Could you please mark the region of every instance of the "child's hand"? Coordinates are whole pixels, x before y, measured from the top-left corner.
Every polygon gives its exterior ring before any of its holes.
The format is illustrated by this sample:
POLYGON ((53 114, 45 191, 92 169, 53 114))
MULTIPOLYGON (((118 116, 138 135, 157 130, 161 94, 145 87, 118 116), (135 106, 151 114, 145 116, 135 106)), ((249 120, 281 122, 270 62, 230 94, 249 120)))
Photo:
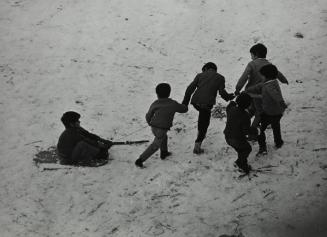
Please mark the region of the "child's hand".
POLYGON ((234 99, 235 98, 235 94, 233 93, 229 93, 229 95, 228 93, 226 97, 227 101, 230 101, 234 99))
POLYGON ((99 146, 102 148, 108 149, 114 144, 109 140, 107 140, 103 139, 102 141, 98 141, 99 146))

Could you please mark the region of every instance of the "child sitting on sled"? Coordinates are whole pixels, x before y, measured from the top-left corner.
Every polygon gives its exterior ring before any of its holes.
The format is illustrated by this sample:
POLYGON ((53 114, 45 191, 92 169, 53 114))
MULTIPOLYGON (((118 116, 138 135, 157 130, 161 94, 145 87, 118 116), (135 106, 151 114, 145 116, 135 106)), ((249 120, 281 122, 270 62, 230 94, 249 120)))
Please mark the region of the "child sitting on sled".
POLYGON ((97 160, 108 160, 108 149, 112 146, 112 142, 89 132, 80 126, 80 122, 79 120, 81 116, 76 112, 72 111, 68 111, 63 114, 61 120, 65 127, 65 129, 60 136, 58 142, 57 147, 57 151, 61 164, 72 165, 81 165, 86 166, 93 163, 97 160))

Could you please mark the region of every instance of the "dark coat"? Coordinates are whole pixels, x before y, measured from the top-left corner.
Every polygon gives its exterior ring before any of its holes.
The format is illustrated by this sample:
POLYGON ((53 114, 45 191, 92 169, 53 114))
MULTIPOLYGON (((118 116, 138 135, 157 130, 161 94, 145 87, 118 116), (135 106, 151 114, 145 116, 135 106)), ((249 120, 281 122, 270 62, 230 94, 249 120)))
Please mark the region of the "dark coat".
MULTIPOLYGON (((270 64, 271 64, 267 59, 263 58, 257 58, 248 63, 243 73, 239 79, 236 86, 236 91, 239 93, 246 83, 245 89, 246 88, 247 89, 248 88, 264 81, 262 76, 260 73, 260 69, 264 66, 270 64)), ((278 76, 277 77, 279 81, 283 83, 288 84, 288 81, 284 75, 280 72, 278 72, 278 76)))
POLYGON ((225 101, 229 101, 231 95, 228 94, 225 89, 225 78, 214 70, 207 70, 207 71, 197 74, 195 78, 186 89, 185 95, 182 104, 188 105, 191 99, 191 104, 196 105, 204 106, 205 105, 210 108, 216 103, 217 91, 225 101), (192 95, 192 100, 191 98, 192 95))
POLYGON ((80 141, 84 141, 90 144, 91 145, 98 146, 98 141, 101 141, 101 138, 98 136, 89 132, 83 128, 81 127, 73 127, 71 128, 66 128, 62 133, 59 138, 57 146, 57 150, 60 156, 65 157, 70 157, 73 151, 76 146, 80 141))
POLYGON ((260 83, 254 86, 250 87, 245 90, 245 92, 258 94, 261 96, 262 102, 262 111, 268 115, 279 115, 283 114, 286 108, 287 107, 282 95, 281 89, 277 80, 278 79, 273 79, 275 80, 270 80, 263 83, 260 83))
POLYGON ((169 98, 160 98, 152 103, 146 115, 146 120, 149 125, 153 127, 169 130, 172 125, 173 119, 176 112, 180 113, 184 113, 188 111, 188 107, 182 104, 181 104, 176 101, 169 98))
POLYGON ((228 138, 238 140, 246 140, 246 136, 249 132, 251 122, 249 114, 244 110, 238 107, 236 103, 234 101, 230 102, 226 109, 227 117, 226 128, 225 126, 224 133, 226 138, 228 138))

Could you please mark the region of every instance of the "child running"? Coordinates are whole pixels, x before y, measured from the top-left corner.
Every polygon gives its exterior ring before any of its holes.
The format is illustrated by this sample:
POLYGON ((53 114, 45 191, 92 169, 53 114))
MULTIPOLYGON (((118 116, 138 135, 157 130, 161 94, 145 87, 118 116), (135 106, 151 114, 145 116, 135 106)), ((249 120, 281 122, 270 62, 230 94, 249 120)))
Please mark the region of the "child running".
POLYGON ((168 130, 171 128, 175 112, 181 113, 185 113, 189 110, 186 105, 180 104, 176 101, 169 98, 171 90, 170 85, 166 83, 162 83, 157 85, 156 92, 158 99, 152 103, 146 115, 146 120, 151 128, 152 132, 155 137, 152 143, 140 156, 135 162, 135 165, 141 168, 144 168, 143 163, 153 154, 160 149, 160 158, 163 160, 172 154, 168 150, 167 139, 168 141, 167 134, 168 130))
MULTIPOLYGON (((246 83, 245 89, 258 84, 259 83, 263 82, 263 78, 259 71, 262 67, 266 65, 271 64, 266 58, 267 53, 267 49, 265 45, 259 43, 254 45, 250 48, 250 52, 252 61, 248 63, 243 73, 239 79, 236 85, 235 90, 235 95, 238 95, 246 83)), ((252 104, 249 109, 250 114, 251 118, 254 114, 254 119, 251 125, 249 137, 249 140, 257 140, 258 131, 257 128, 260 122, 260 115, 262 112, 262 102, 260 98, 254 98, 253 96, 252 104)), ((279 71, 277 77, 279 81, 288 85, 288 81, 282 73, 279 71)))
POLYGON ((220 96, 227 102, 235 97, 233 93, 230 94, 226 92, 225 87, 225 78, 217 72, 217 66, 211 62, 207 62, 202 68, 202 73, 197 74, 195 78, 189 85, 186 90, 184 98, 182 104, 188 106, 190 100, 194 108, 199 111, 198 122, 198 132, 197 137, 195 141, 193 152, 195 154, 201 154, 205 151, 201 147, 201 145, 206 136, 207 130, 209 126, 210 122, 211 114, 211 110, 216 102, 217 92, 219 92, 220 96))
POLYGON ((265 130, 270 123, 272 127, 275 145, 277 149, 283 146, 284 142, 282 139, 281 134, 280 121, 287 106, 283 98, 281 90, 277 79, 278 73, 277 67, 271 64, 263 66, 260 70, 260 72, 264 78, 264 82, 252 87, 247 88, 245 91, 249 93, 256 93, 261 95, 262 101, 262 113, 260 114, 261 120, 260 129, 260 133, 258 137, 259 149, 257 156, 263 155, 267 154, 267 150, 266 141, 265 130))
POLYGON ((238 159, 236 160, 235 165, 243 172, 247 174, 250 172, 251 168, 248 164, 247 159, 252 150, 251 146, 247 140, 245 136, 249 133, 250 125, 250 116, 246 110, 250 106, 252 98, 246 93, 241 93, 236 99, 236 103, 232 100, 226 108, 227 118, 226 126, 224 131, 225 137, 227 144, 233 147, 236 151, 238 155, 238 159))

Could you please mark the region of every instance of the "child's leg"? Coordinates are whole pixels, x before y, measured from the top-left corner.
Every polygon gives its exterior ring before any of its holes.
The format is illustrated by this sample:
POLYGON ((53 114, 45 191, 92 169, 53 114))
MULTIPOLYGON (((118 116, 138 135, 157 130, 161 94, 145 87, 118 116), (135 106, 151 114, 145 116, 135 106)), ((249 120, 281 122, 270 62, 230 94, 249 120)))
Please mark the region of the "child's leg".
POLYGON ((246 172, 250 171, 249 170, 247 159, 252 150, 252 148, 250 144, 245 140, 243 141, 239 140, 231 139, 226 138, 226 142, 236 150, 238 154, 238 158, 235 163, 237 164, 237 166, 246 172))
POLYGON ((204 139, 206 135, 208 127, 209 127, 210 123, 211 114, 211 110, 205 109, 199 109, 198 124, 198 133, 197 138, 195 142, 197 142, 201 143, 204 139))
POLYGON ((272 119, 271 124, 273 132, 274 140, 276 147, 280 148, 283 144, 284 143, 282 139, 281 134, 280 122, 282 115, 276 115, 278 116, 273 116, 272 119))
POLYGON ((157 151, 162 145, 164 149, 164 145, 161 144, 166 141, 166 145, 167 147, 167 130, 156 128, 152 127, 152 131, 155 136, 154 140, 153 141, 150 145, 140 156, 138 160, 142 163, 145 161, 157 151))
POLYGON ((265 131, 267 127, 270 123, 270 121, 269 116, 265 114, 261 114, 261 118, 260 133, 258 137, 259 149, 259 153, 262 152, 267 151, 266 142, 266 140, 265 131))
POLYGON ((86 163, 95 158, 96 156, 100 151, 101 150, 96 147, 91 145, 83 141, 80 141, 75 147, 72 153, 71 158, 72 164, 82 163, 86 163))
POLYGON ((167 132, 166 132, 162 139, 161 145, 160 148, 161 152, 167 152, 168 150, 168 139, 167 132))

